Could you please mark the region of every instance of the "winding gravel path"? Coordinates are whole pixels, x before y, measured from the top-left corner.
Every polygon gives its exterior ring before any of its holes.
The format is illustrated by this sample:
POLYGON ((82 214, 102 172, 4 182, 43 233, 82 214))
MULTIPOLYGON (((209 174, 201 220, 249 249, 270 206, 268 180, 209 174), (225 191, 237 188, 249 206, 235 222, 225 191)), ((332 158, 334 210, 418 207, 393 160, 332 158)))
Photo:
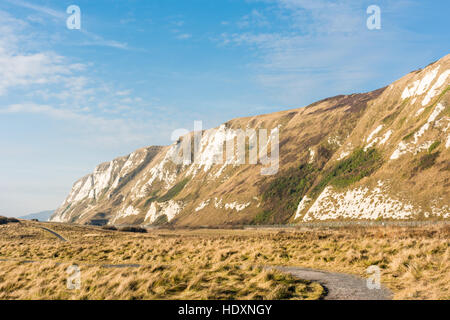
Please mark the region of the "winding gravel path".
POLYGON ((44 227, 38 227, 54 235, 60 239, 62 241, 66 242, 67 240, 59 234, 52 230, 44 227))
POLYGON ((267 268, 278 270, 282 272, 287 273, 304 280, 315 281, 322 285, 327 292, 323 300, 391 300, 393 295, 391 291, 383 286, 379 289, 369 289, 367 286, 367 280, 353 275, 340 273, 335 273, 300 267, 275 266, 267 268))

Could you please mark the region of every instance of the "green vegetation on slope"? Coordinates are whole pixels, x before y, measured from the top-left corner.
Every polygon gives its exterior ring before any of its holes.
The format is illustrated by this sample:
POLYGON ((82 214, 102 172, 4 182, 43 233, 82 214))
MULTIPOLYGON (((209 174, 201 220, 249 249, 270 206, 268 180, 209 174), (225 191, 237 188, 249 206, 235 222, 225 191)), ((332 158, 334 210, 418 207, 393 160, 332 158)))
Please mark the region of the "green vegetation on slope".
POLYGON ((174 186, 169 190, 167 191, 168 192, 158 199, 158 202, 164 202, 172 199, 180 193, 188 182, 189 182, 189 178, 185 178, 174 186))
POLYGON ((440 141, 435 141, 428 149, 428 153, 430 153, 440 145, 440 141))
POLYGON ((272 215, 272 212, 269 210, 264 210, 256 215, 253 221, 256 224, 266 224, 269 222, 272 215))
POLYGON ((157 200, 158 199, 158 195, 157 195, 159 192, 159 190, 154 190, 151 194, 149 198, 146 200, 144 204, 144 208, 147 208, 150 204, 152 202, 157 200))
POLYGON ((327 185, 331 184, 332 185, 339 188, 344 188, 370 175, 379 168, 380 168, 383 162, 382 157, 376 149, 373 148, 366 151, 362 149, 357 149, 347 158, 339 162, 330 170, 326 173, 312 191, 312 196, 317 197, 327 185))
MULTIPOLYGON (((407 104, 409 103, 410 99, 411 98, 407 98, 397 107, 395 111, 384 118, 382 120, 383 124, 387 125, 391 125, 398 116, 402 111, 407 104)), ((405 119, 406 121, 406 118, 405 119)))
POLYGON ((168 218, 166 214, 165 214, 158 216, 158 217, 153 223, 154 226, 159 226, 164 225, 168 223, 168 218))
POLYGON ((265 210, 256 216, 254 222, 258 224, 265 223, 283 222, 284 220, 288 219, 297 206, 300 200, 312 186, 320 170, 311 164, 301 164, 300 166, 288 169, 278 177, 268 184, 261 187, 262 197, 265 204, 265 210))
POLYGON ((417 163, 416 167, 413 170, 413 174, 417 172, 425 170, 432 167, 435 163, 440 153, 440 152, 431 153, 431 152, 420 157, 416 163, 417 163))

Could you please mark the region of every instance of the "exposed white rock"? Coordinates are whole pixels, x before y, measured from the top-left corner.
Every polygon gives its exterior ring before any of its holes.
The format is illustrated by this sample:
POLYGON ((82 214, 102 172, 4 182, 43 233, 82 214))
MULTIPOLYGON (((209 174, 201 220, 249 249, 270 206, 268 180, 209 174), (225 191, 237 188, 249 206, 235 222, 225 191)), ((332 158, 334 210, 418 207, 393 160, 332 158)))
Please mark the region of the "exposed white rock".
POLYGON ((416 117, 423 113, 423 111, 426 109, 423 107, 419 109, 418 109, 416 113, 415 114, 416 117))
POLYGON ((120 169, 116 179, 115 180, 112 185, 113 190, 114 189, 118 187, 120 180, 143 162, 145 158, 145 153, 141 158, 140 156, 141 154, 137 152, 134 152, 129 155, 127 159, 123 165, 120 169))
POLYGON ((329 138, 328 136, 327 142, 330 144, 340 146, 342 145, 341 140, 342 139, 338 136, 330 136, 329 138))
POLYGON ((152 202, 152 203, 145 217, 144 222, 152 223, 156 221, 158 217, 163 216, 161 215, 166 215, 169 222, 177 215, 181 212, 184 206, 183 202, 171 200, 166 202, 160 203, 152 202))
POLYGON ((366 151, 371 148, 381 140, 381 138, 377 137, 378 138, 373 138, 383 129, 383 125, 379 125, 368 137, 365 141, 369 143, 365 146, 364 151, 366 151))
POLYGON ((200 142, 200 148, 199 152, 195 156, 194 163, 189 169, 187 174, 194 176, 197 174, 199 168, 203 168, 203 172, 208 172, 214 164, 220 164, 224 162, 223 157, 223 148, 225 141, 234 139, 235 137, 232 130, 227 130, 226 125, 222 125, 217 129, 210 129, 205 131, 202 136, 200 142))
MULTIPOLYGON (((97 199, 105 190, 117 188, 121 177, 122 177, 139 165, 145 158, 145 152, 135 152, 130 155, 127 160, 122 164, 121 159, 112 161, 108 163, 102 164, 96 167, 93 173, 81 179, 75 183, 69 195, 63 204, 63 206, 70 204, 75 204, 86 199, 97 199)), ((56 215, 53 219, 59 219, 56 215)))
POLYGON ((61 213, 63 214, 56 215, 52 217, 50 221, 55 222, 56 222, 60 223, 68 221, 67 220, 66 215, 65 213, 61 213))
POLYGON ((235 201, 235 202, 230 203, 226 203, 225 205, 225 209, 228 210, 234 210, 238 211, 238 212, 243 210, 249 206, 250 206, 251 202, 241 204, 235 201))
POLYGON ((407 152, 408 148, 407 149, 407 145, 405 142, 401 141, 398 146, 396 150, 393 153, 390 158, 391 160, 395 160, 399 158, 404 154, 407 152))
POLYGON ((223 203, 222 205, 223 200, 222 199, 218 199, 217 196, 214 200, 214 207, 217 209, 219 209, 223 207, 223 203))
POLYGON ((426 92, 429 87, 436 76, 438 72, 440 66, 439 66, 434 69, 426 73, 424 77, 420 80, 415 80, 412 84, 407 86, 404 90, 402 94, 402 99, 404 99, 417 95, 421 95, 426 92))
POLYGON ((141 178, 135 183, 131 190, 131 192, 130 196, 132 201, 136 201, 134 200, 145 198, 143 197, 147 196, 147 189, 141 187, 143 182, 143 179, 141 178))
MULTIPOLYGON (((225 135, 222 136, 223 140, 222 143, 220 138, 213 139, 219 142, 219 145, 216 147, 217 153, 216 155, 210 155, 203 158, 211 159, 212 162, 215 159, 219 159, 224 156, 219 153, 224 149, 221 149, 225 143, 228 149, 228 144, 232 143, 234 146, 235 140, 237 137, 237 132, 234 130, 225 130, 225 135)), ((223 162, 223 164, 218 171, 214 174, 214 178, 220 177, 227 166, 231 166, 235 167, 243 163, 238 159, 237 148, 233 147, 234 151, 231 157, 225 151, 225 159, 223 162)), ((251 130, 247 124, 246 130, 248 130, 246 133, 248 136, 249 141, 253 141, 256 143, 257 139, 256 134, 257 136, 256 130, 251 130)), ((253 163, 258 160, 252 158, 249 163, 253 163)))
POLYGON ((203 167, 203 171, 205 172, 209 171, 211 167, 215 164, 219 164, 223 162, 223 150, 224 142, 228 140, 234 139, 234 136, 226 137, 230 134, 225 125, 221 125, 218 129, 207 130, 202 137, 201 142, 201 150, 200 154, 196 155, 195 163, 203 167))
POLYGON ((158 209, 156 203, 154 202, 152 202, 148 211, 144 219, 145 222, 153 223, 156 219, 157 217, 157 213, 158 209))
POLYGON ((383 125, 379 125, 375 130, 371 132, 371 133, 366 140, 366 142, 370 143, 375 135, 379 133, 383 128, 383 125))
POLYGON ((254 198, 253 196, 253 201, 254 199, 257 203, 257 205, 255 205, 259 208, 261 204, 261 202, 259 198, 255 196, 254 198))
POLYGON ((379 145, 384 145, 388 140, 391 136, 393 132, 392 130, 388 130, 382 138, 379 143, 379 145))
POLYGON ((420 83, 420 80, 419 80, 412 82, 412 85, 408 85, 404 90, 401 97, 403 100, 408 98, 414 95, 420 83))
POLYGON ((430 123, 436 120, 436 119, 439 115, 445 108, 443 104, 442 103, 438 103, 435 109, 428 119, 428 123, 430 123))
POLYGON ((392 198, 388 196, 381 182, 377 187, 372 190, 366 187, 362 187, 341 192, 336 191, 330 186, 326 187, 304 216, 302 221, 345 219, 361 219, 374 220, 379 218, 406 219, 411 218, 419 212, 412 205, 392 198))
MULTIPOLYGON (((195 177, 201 169, 205 173, 209 172, 212 179, 220 177, 227 166, 237 166, 242 164, 245 162, 245 158, 239 158, 235 144, 235 140, 242 134, 255 144, 257 143, 257 130, 248 129, 244 131, 240 131, 227 128, 225 125, 221 125, 218 129, 210 129, 203 132, 199 145, 199 152, 195 154, 195 158, 193 163, 188 170, 186 174, 195 177), (222 165, 214 174, 210 172, 211 168, 216 165, 222 165), (224 153, 224 146, 226 146, 226 150, 224 153)), ((250 152, 250 163, 257 163, 257 155, 255 152, 256 158, 250 152)), ((269 141, 273 138, 271 133, 269 141)), ((259 147, 264 149, 264 145, 259 147)))
POLYGON ((140 212, 139 210, 135 208, 131 205, 126 208, 126 209, 123 213, 118 215, 118 217, 122 218, 125 217, 134 215, 138 215, 140 212))
POLYGON ((435 206, 433 206, 431 207, 432 211, 432 215, 436 217, 441 217, 445 219, 450 218, 450 206, 446 205, 442 206, 444 207, 439 208, 435 206))
POLYGON ((71 202, 77 202, 82 200, 90 196, 91 192, 90 192, 92 189, 94 184, 92 175, 89 175, 86 179, 83 185, 79 191, 78 191, 74 197, 71 202))
POLYGON ((172 200, 168 202, 166 206, 163 207, 163 210, 161 210, 162 214, 168 215, 167 216, 169 222, 179 213, 180 213, 183 208, 183 203, 181 202, 177 202, 172 200))
POLYGON ((426 106, 427 105, 431 102, 432 98, 436 96, 439 92, 439 89, 446 83, 447 79, 450 74, 450 69, 444 72, 440 75, 438 79, 429 91, 425 97, 422 102, 422 106, 426 106))
POLYGON ((117 214, 114 217, 111 222, 113 223, 113 224, 119 220, 119 219, 128 217, 129 216, 138 215, 140 214, 140 210, 135 208, 131 205, 126 208, 126 209, 121 211, 117 214))
POLYGON ((434 126, 440 128, 445 134, 450 128, 450 117, 444 116, 446 117, 443 117, 437 121, 435 122, 434 126))
POLYGON ((366 152, 367 150, 371 148, 378 142, 380 138, 377 138, 375 139, 370 143, 364 147, 364 151, 366 152))
POLYGON ((170 146, 165 155, 162 161, 155 166, 150 169, 150 177, 145 185, 141 188, 141 193, 145 193, 147 188, 149 188, 157 179, 164 183, 164 188, 168 189, 173 186, 177 178, 176 172, 173 172, 167 168, 171 164, 173 164, 173 160, 179 151, 180 145, 175 143, 170 146))
POLYGON ((225 163, 216 173, 214 176, 216 177, 214 178, 219 178, 222 174, 223 172, 226 168, 228 164, 229 163, 225 163))
POLYGON ((416 147, 414 151, 414 154, 417 154, 425 150, 429 149, 429 148, 433 143, 435 141, 427 141, 423 143, 416 147))
POLYGON ((315 152, 314 150, 310 148, 309 151, 309 161, 308 161, 310 164, 314 162, 315 156, 315 152))
POLYGON ((393 132, 392 130, 388 130, 382 137, 378 137, 374 138, 374 135, 377 134, 382 130, 383 126, 381 124, 379 127, 378 126, 367 139, 368 140, 365 141, 370 142, 365 146, 364 151, 366 151, 371 148, 378 143, 380 145, 382 145, 386 143, 392 134, 393 132))
POLYGON ((306 195, 305 195, 300 202, 297 208, 296 213, 294 219, 296 219, 300 217, 303 211, 308 205, 312 200, 311 198, 306 195))
POLYGON ((340 155, 337 160, 339 161, 347 157, 350 153, 350 151, 343 151, 340 155))
POLYGON ((400 142, 397 148, 391 156, 390 159, 393 160, 397 159, 404 154, 409 153, 407 152, 414 153, 420 152, 425 147, 423 145, 416 147, 420 139, 423 135, 430 127, 432 123, 436 121, 436 119, 439 115, 445 108, 441 103, 438 103, 436 107, 430 116, 425 124, 414 134, 412 143, 407 143, 403 141, 400 142))
POLYGON ((210 201, 210 199, 208 199, 204 201, 199 204, 197 208, 195 208, 196 213, 197 212, 204 209, 205 207, 209 205, 210 201))
POLYGON ((421 95, 425 93, 430 86, 433 80, 434 80, 438 73, 440 66, 437 66, 436 68, 426 73, 426 74, 422 79, 419 86, 418 87, 416 93, 416 95, 421 95))

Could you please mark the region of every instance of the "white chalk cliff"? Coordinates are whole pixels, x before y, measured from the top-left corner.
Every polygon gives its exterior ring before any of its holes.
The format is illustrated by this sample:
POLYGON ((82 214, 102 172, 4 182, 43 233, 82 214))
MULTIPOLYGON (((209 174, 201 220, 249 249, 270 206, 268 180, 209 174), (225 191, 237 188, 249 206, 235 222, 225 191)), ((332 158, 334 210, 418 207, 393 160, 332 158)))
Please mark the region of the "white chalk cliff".
POLYGON ((412 72, 388 86, 368 93, 337 96, 323 100, 306 107, 264 115, 231 120, 217 128, 203 131, 199 137, 197 154, 188 161, 180 156, 187 141, 196 140, 192 132, 170 146, 142 148, 131 154, 97 166, 93 173, 78 180, 64 202, 50 220, 60 222, 88 223, 101 219, 110 224, 165 224, 207 226, 233 224, 272 223, 296 223, 333 220, 369 220, 450 219, 450 54, 423 69, 412 72), (240 129, 246 135, 244 165, 237 146, 229 157, 223 154, 224 146, 232 146, 240 129), (275 144, 279 146, 278 160, 263 158, 275 144), (267 129, 266 141, 259 134, 259 129, 267 129))

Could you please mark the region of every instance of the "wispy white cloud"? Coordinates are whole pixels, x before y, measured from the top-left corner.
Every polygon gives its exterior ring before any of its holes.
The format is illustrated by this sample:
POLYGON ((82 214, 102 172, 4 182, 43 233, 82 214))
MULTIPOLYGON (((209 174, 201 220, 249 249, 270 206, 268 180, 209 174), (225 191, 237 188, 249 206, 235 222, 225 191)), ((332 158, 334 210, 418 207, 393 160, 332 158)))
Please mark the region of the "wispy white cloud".
MULTIPOLYGON (((101 36, 92 32, 88 31, 84 28, 80 28, 80 32, 87 36, 88 39, 79 43, 79 45, 90 46, 102 46, 114 48, 119 49, 130 49, 127 43, 122 42, 114 40, 105 39, 101 36)), ((54 18, 63 22, 67 19, 68 15, 63 11, 56 10, 48 7, 37 5, 21 0, 6 0, 11 4, 32 10, 42 15, 46 16, 50 16, 54 18)), ((32 18, 36 21, 40 16, 36 16, 32 18)))
POLYGON ((181 16, 177 16, 176 18, 175 16, 173 20, 172 18, 171 24, 177 27, 182 27, 183 25, 184 27, 185 21, 181 20, 180 17, 181 16))
POLYGON ((237 22, 237 26, 241 28, 254 27, 265 27, 270 25, 269 21, 263 13, 256 9, 253 9, 250 13, 244 16, 237 22))
POLYGON ((25 98, 37 101, 43 100, 45 102, 49 101, 70 109, 84 109, 88 107, 93 110, 103 100, 109 100, 109 110, 113 110, 118 107, 119 101, 114 101, 115 91, 112 86, 107 84, 102 80, 92 78, 87 71, 93 67, 90 63, 71 62, 71 59, 50 51, 40 51, 38 46, 32 46, 34 50, 28 50, 27 46, 33 41, 32 34, 32 26, 25 21, 16 18, 5 12, 0 11, 0 97, 5 97, 15 92, 25 98))
POLYGON ((76 82, 78 78, 70 77, 71 72, 79 69, 81 64, 70 64, 64 63, 64 58, 53 53, 36 53, 34 54, 0 54, 0 72, 2 76, 0 79, 0 96, 6 93, 9 88, 26 87, 32 85, 42 85, 61 82, 72 83, 76 82))
MULTIPOLYGON (((135 115, 146 103, 142 98, 132 95, 132 90, 128 89, 115 90, 114 86, 100 79, 94 79, 89 71, 93 66, 89 63, 72 63, 71 59, 52 52, 29 52, 23 48, 28 39, 27 34, 31 28, 25 21, 13 17, 9 14, 0 11, 0 41, 0 98, 14 102, 0 109, 0 113, 4 115, 11 114, 38 114, 59 121, 76 124, 82 133, 90 132, 95 135, 97 139, 84 139, 92 144, 107 140, 119 144, 138 140, 145 145, 145 139, 150 139, 149 135, 143 134, 153 123, 144 123, 143 119, 135 115)), ((84 136, 75 132, 75 135, 84 136)))
MULTIPOLYGON (((39 114, 60 120, 75 121, 88 127, 94 127, 97 129, 112 131, 110 130, 118 130, 118 126, 122 126, 125 124, 123 119, 109 119, 80 111, 78 112, 69 109, 59 108, 48 105, 44 105, 32 103, 23 103, 19 104, 14 104, 1 108, 0 109, 0 114, 39 114)), ((128 128, 131 125, 127 124, 128 128)))
POLYGON ((0 11, 0 54, 8 54, 16 50, 17 50, 18 45, 22 42, 23 38, 19 37, 18 31, 19 32, 23 31, 26 27, 27 23, 19 19, 16 19, 6 12, 0 11))
POLYGON ((182 40, 186 40, 191 38, 192 36, 192 34, 186 33, 182 33, 184 34, 180 34, 176 36, 177 39, 182 40))
POLYGON ((14 5, 33 10, 43 14, 51 16, 55 18, 62 19, 68 18, 67 17, 67 16, 64 12, 55 10, 50 8, 38 5, 32 4, 32 3, 20 0, 5 0, 8 2, 14 5))
POLYGON ((122 24, 129 24, 137 21, 135 20, 137 19, 131 18, 123 18, 125 19, 121 19, 120 22, 122 24))
POLYGON ((132 91, 130 90, 121 90, 123 91, 118 91, 117 90, 116 95, 121 96, 126 96, 130 95, 132 91))
POLYGON ((83 29, 79 30, 84 34, 88 36, 89 39, 80 43, 80 45, 89 46, 102 46, 114 48, 118 49, 122 49, 126 50, 130 48, 127 43, 113 40, 108 40, 103 38, 103 37, 83 29))
MULTIPOLYGON (((382 64, 389 56, 392 61, 400 58, 398 53, 404 50, 405 41, 401 42, 408 33, 394 28, 369 31, 366 26, 367 12, 362 3, 348 0, 337 1, 325 0, 275 0, 271 1, 261 0, 272 4, 270 11, 273 15, 270 20, 273 26, 279 21, 288 26, 280 30, 270 28, 262 30, 254 29, 222 34, 218 44, 222 46, 245 46, 252 50, 254 60, 248 67, 253 71, 254 79, 268 89, 276 101, 292 106, 300 106, 324 97, 323 92, 338 94, 352 92, 357 88, 362 88, 368 83, 372 83, 374 78, 381 77, 382 64)), ((253 12, 246 16, 244 26, 251 25, 249 16, 261 16, 253 12)), ((392 0, 385 0, 385 5, 392 0)))
POLYGON ((41 85, 59 82, 70 76, 72 72, 81 70, 85 67, 80 63, 73 64, 68 63, 64 57, 51 52, 28 53, 21 49, 20 45, 27 37, 23 35, 27 26, 26 22, 14 18, 4 12, 0 12, 0 96, 5 95, 10 88, 24 87, 32 85, 41 85))
POLYGON ((157 130, 161 130, 161 126, 154 125, 154 132, 143 129, 148 128, 148 124, 138 120, 134 120, 121 117, 117 118, 110 118, 79 110, 74 110, 46 105, 31 103, 21 103, 5 106, 7 107, 0 107, 0 114, 7 115, 18 114, 25 115, 30 114, 39 115, 70 124, 70 127, 76 130, 77 134, 69 138, 83 144, 88 144, 92 146, 107 143, 111 145, 126 144, 139 144, 146 145, 146 141, 150 140, 157 130))

